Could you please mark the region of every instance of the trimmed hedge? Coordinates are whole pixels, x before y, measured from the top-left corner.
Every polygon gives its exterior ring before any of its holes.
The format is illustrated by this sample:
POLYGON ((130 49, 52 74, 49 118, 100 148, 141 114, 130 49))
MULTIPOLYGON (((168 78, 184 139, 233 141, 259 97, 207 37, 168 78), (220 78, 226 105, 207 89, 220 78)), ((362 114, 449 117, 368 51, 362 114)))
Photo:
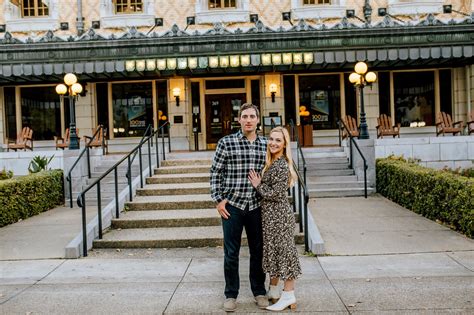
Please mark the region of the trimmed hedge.
POLYGON ((58 205, 64 204, 63 170, 51 170, 32 174, 27 176, 0 181, 0 227, 17 222, 21 219, 25 219, 45 211, 53 208, 58 205))
POLYGON ((390 157, 376 160, 376 173, 377 191, 389 199, 404 207, 431 219, 441 221, 471 238, 474 238, 474 179, 454 174, 444 171, 440 171, 423 167, 414 163, 407 162, 401 158, 390 157))

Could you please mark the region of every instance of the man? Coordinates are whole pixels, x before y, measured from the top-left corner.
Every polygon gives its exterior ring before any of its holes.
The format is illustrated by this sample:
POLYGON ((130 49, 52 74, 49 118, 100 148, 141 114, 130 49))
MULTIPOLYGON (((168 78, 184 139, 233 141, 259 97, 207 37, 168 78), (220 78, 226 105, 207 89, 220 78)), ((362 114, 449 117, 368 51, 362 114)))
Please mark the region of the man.
POLYGON ((260 203, 255 190, 248 179, 249 170, 262 171, 265 161, 267 140, 263 137, 257 135, 256 131, 259 120, 259 110, 255 105, 247 103, 241 106, 238 120, 242 129, 233 134, 226 136, 219 140, 211 169, 211 196, 217 204, 216 208, 222 219, 224 239, 224 256, 225 295, 224 310, 228 312, 235 311, 237 307, 236 301, 239 291, 240 284, 239 273, 239 253, 243 228, 245 227, 250 253, 250 284, 258 307, 263 308, 269 306, 264 284, 265 280, 265 274, 262 268, 263 244, 261 212, 260 203))

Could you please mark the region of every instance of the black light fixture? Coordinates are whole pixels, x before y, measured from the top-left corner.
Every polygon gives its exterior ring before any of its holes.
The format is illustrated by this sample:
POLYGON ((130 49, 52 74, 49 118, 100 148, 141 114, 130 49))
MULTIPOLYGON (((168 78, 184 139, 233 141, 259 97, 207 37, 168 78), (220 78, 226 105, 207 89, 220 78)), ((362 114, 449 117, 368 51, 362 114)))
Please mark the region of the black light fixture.
POLYGON ((277 84, 273 83, 269 85, 269 89, 271 94, 271 100, 274 104, 275 100, 275 96, 277 89, 277 84))
POLYGON ((6 31, 6 25, 5 24, 1 24, 0 27, 0 33, 2 33, 6 31))
POLYGON ((452 5, 443 5, 443 13, 447 14, 451 14, 453 12, 466 16, 470 16, 469 14, 456 10, 452 9, 452 5))
POLYGON ((163 26, 163 18, 155 18, 155 26, 163 26))
POLYGON ((369 139, 369 135, 364 104, 364 100, 363 91, 365 86, 370 85, 376 81, 377 77, 374 72, 368 72, 368 65, 364 62, 361 61, 356 64, 354 68, 354 72, 349 75, 349 80, 355 87, 359 89, 360 93, 360 108, 361 106, 360 115, 360 130, 359 139, 369 139))
POLYGON ((365 23, 365 21, 359 17, 355 15, 355 10, 351 9, 347 10, 346 11, 346 17, 349 18, 355 18, 360 21, 365 23))
POLYGON ((293 24, 291 20, 291 12, 282 12, 282 20, 284 21, 288 21, 293 27, 293 24))
POLYGON ((175 87, 172 91, 176 101, 176 106, 179 107, 180 94, 181 90, 179 87, 175 87))
POLYGON ((388 12, 387 8, 378 8, 378 16, 382 17, 384 16, 388 16, 400 22, 405 23, 404 21, 388 13, 388 12))
POLYGON ((186 26, 184 30, 185 31, 186 31, 189 25, 195 25, 195 18, 194 16, 190 16, 186 18, 186 26))
POLYGON ((60 25, 60 29, 63 30, 68 30, 69 28, 69 26, 68 22, 61 22, 60 25))
POLYGON ((255 23, 259 20, 258 14, 250 14, 250 22, 255 23))
POLYGON ((100 21, 95 20, 97 21, 92 21, 91 23, 91 27, 94 29, 99 29, 100 27, 100 21))
POLYGON ((57 94, 60 96, 61 103, 63 103, 66 96, 69 100, 70 116, 70 124, 69 129, 70 133, 70 137, 69 150, 76 150, 80 148, 79 138, 78 138, 76 130, 75 111, 75 104, 77 100, 79 95, 83 92, 83 88, 81 84, 77 82, 77 77, 72 73, 67 73, 64 77, 64 83, 58 84, 55 89, 57 94))

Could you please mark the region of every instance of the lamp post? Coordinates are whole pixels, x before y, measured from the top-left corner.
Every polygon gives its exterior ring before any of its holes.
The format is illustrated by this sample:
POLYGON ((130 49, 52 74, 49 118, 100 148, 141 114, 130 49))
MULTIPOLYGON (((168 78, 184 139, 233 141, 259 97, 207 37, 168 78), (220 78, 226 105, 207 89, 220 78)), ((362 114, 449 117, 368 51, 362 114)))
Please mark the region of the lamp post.
POLYGON ((358 62, 354 68, 355 72, 351 73, 349 77, 349 81, 357 88, 359 88, 360 92, 360 102, 361 106, 360 117, 360 128, 359 139, 369 139, 369 135, 368 128, 366 120, 366 115, 364 105, 364 101, 363 90, 366 85, 370 85, 376 81, 376 74, 373 72, 368 72, 368 65, 364 62, 358 62))
POLYGON ((65 96, 69 98, 70 118, 70 122, 69 129, 70 135, 69 150, 76 150, 80 148, 79 141, 76 130, 75 115, 75 102, 83 89, 82 85, 79 83, 77 83, 77 78, 73 73, 69 73, 64 76, 64 84, 58 84, 56 87, 56 92, 60 97, 62 103, 65 96))

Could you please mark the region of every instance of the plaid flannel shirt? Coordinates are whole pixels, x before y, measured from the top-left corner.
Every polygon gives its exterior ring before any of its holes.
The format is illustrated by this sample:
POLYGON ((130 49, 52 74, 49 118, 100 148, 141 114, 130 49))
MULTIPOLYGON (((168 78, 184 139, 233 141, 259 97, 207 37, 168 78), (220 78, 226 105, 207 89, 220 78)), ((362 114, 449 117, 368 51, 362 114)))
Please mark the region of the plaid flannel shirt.
POLYGON ((267 146, 267 138, 257 135, 256 139, 252 144, 244 135, 240 129, 238 132, 224 137, 219 140, 212 164, 210 177, 211 191, 211 197, 217 203, 225 199, 233 206, 243 210, 248 206, 249 211, 253 210, 260 207, 260 198, 248 179, 249 170, 254 170, 259 173, 261 172, 265 163, 266 150, 267 146))

